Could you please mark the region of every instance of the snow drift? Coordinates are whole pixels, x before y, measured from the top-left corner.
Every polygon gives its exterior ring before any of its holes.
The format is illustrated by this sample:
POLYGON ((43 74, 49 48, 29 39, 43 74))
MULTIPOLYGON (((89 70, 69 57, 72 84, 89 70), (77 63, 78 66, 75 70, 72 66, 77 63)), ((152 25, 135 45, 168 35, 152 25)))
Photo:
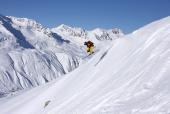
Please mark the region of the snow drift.
POLYGON ((170 93, 170 46, 170 16, 161 20, 152 23, 142 28, 123 38, 118 39, 112 42, 112 44, 102 49, 87 62, 72 72, 46 85, 34 88, 34 89, 19 94, 13 97, 1 99, 0 102, 0 113, 3 114, 170 114, 170 98, 169 100, 170 93))

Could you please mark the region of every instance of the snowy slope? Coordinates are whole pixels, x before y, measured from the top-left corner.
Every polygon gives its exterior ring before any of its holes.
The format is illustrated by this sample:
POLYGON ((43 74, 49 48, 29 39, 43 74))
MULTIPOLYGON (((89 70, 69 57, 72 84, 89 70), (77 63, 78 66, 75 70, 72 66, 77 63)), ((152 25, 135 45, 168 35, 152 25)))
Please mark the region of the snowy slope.
MULTIPOLYGON (((0 15, 0 76, 1 74, 0 83, 0 98, 7 94, 15 91, 40 85, 50 81, 71 71, 78 67, 80 64, 89 59, 83 59, 88 55, 85 51, 84 41, 86 41, 90 39, 94 41, 96 47, 95 52, 101 49, 105 42, 112 42, 104 38, 108 36, 110 40, 118 38, 117 34, 113 33, 113 31, 108 32, 108 33, 104 30, 97 31, 93 34, 87 38, 89 32, 83 29, 79 28, 71 27, 64 25, 52 29, 46 28, 37 22, 33 20, 25 18, 18 18, 10 16, 4 16, 0 15), (98 40, 94 35, 98 35, 98 40), (103 38, 101 43, 100 37, 103 38), (105 36, 106 33, 108 34, 105 36)), ((120 31, 122 36, 123 34, 119 29, 114 31, 120 31)))
POLYGON ((108 45, 91 58, 88 62, 82 65, 74 71, 59 79, 50 83, 19 94, 13 97, 5 98, 0 100, 0 114, 170 114, 170 76, 170 28, 170 16, 161 20, 152 23, 142 28, 123 38, 117 39, 111 44, 113 45, 108 45))

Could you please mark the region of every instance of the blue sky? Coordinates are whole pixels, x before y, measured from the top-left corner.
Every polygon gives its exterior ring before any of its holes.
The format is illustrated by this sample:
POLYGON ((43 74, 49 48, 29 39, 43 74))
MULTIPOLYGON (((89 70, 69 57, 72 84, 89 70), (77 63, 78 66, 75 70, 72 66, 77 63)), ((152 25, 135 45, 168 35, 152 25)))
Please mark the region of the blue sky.
POLYGON ((61 24, 66 24, 72 26, 76 26, 84 28, 89 30, 97 27, 109 29, 110 28, 121 28, 125 33, 129 33, 142 26, 151 22, 165 17, 170 16, 170 0, 0 0, 0 13, 3 15, 13 16, 20 17, 25 17, 33 19, 39 22, 46 27, 53 27, 57 26, 61 24))

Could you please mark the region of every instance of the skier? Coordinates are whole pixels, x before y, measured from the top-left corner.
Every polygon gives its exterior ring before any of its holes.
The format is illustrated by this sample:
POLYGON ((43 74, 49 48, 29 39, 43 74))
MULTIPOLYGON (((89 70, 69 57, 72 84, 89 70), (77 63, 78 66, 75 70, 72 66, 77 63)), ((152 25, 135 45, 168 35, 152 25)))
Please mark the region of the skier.
POLYGON ((94 43, 90 41, 88 41, 83 44, 87 46, 87 54, 89 51, 90 54, 89 55, 93 54, 94 52, 94 43))

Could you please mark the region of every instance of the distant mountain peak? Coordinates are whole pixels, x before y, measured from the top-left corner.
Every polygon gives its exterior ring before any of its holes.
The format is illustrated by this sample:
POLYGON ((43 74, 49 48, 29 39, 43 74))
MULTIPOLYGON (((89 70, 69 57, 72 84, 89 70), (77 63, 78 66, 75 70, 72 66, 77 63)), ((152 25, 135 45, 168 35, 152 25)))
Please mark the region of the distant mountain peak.
POLYGON ((57 29, 62 31, 65 30, 69 32, 71 31, 69 30, 74 31, 79 31, 77 30, 82 31, 86 31, 82 28, 78 27, 73 27, 68 25, 62 24, 60 25, 55 28, 52 29, 57 29))
POLYGON ((59 29, 60 28, 72 28, 70 26, 63 24, 62 24, 57 27, 55 27, 59 29))

